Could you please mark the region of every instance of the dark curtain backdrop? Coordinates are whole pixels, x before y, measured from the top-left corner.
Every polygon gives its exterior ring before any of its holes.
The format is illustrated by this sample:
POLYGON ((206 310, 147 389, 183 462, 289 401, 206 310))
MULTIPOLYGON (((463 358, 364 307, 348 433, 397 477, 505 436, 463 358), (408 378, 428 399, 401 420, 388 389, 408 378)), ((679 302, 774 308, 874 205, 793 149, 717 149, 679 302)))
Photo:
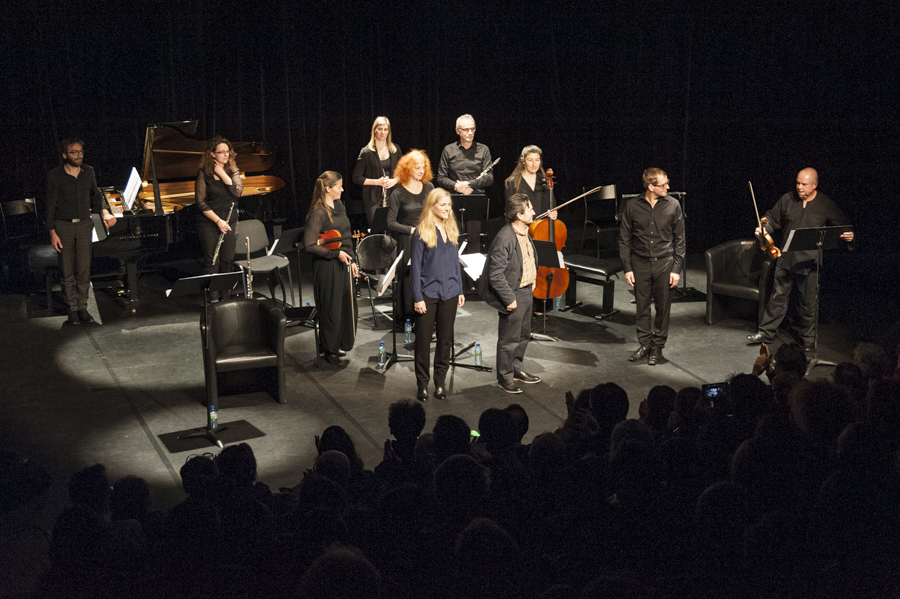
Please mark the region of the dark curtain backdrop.
MULTIPOLYGON (((656 165, 668 171, 675 190, 688 192, 688 249, 695 252, 753 231, 754 218, 746 183, 752 179, 763 211, 790 188, 797 170, 811 164, 821 172, 821 189, 840 202, 858 228, 861 251, 896 250, 897 201, 892 191, 898 131, 896 56, 898 9, 889 0, 825 5, 815 2, 773 3, 658 1, 539 3, 455 2, 203 1, 119 3, 91 1, 21 0, 5 8, 2 114, 7 142, 2 162, 3 200, 34 196, 42 199, 45 173, 58 162, 57 140, 73 133, 86 139, 87 162, 96 167, 101 185, 123 185, 129 168, 140 162, 144 129, 150 123, 198 119, 201 138, 220 134, 236 140, 266 140, 280 147, 275 173, 288 182, 278 201, 290 225, 303 221, 314 178, 325 169, 343 172, 348 199, 361 196, 349 180, 358 151, 367 142, 373 118, 384 114, 392 120, 395 140, 405 149, 425 149, 436 168, 442 146, 454 140, 455 117, 471 112, 478 123, 477 140, 488 144, 499 158, 497 196, 522 147, 533 142, 544 149, 545 165, 556 170, 559 197, 572 197, 584 187, 615 183, 623 193, 639 192, 642 169, 656 165)), ((564 218, 575 224, 578 208, 564 218)))

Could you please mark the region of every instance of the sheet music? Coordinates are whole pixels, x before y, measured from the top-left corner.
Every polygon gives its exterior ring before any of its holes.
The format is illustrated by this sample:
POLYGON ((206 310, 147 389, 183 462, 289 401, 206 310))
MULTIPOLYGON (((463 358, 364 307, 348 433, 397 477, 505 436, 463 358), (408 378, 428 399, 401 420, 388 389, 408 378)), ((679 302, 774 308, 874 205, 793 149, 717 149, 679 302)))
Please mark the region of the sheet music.
POLYGON ((395 275, 397 267, 403 257, 404 252, 401 250, 384 277, 379 282, 376 288, 377 294, 378 297, 382 296, 385 291, 392 281, 395 275))
POLYGON ((463 267, 463 269, 475 282, 481 277, 487 257, 483 254, 477 253, 473 253, 460 256, 460 262, 463 267))

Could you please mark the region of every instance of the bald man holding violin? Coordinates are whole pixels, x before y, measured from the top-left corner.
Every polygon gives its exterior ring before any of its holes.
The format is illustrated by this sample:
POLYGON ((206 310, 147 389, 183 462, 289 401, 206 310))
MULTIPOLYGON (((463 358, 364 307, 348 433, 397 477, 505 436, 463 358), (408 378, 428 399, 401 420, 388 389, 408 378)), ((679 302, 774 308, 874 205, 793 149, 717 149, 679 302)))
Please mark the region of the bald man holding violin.
MULTIPOLYGON (((776 260, 774 281, 771 295, 757 332, 747 337, 750 343, 771 343, 775 338, 778 328, 785 316, 792 287, 796 284, 801 295, 799 309, 801 322, 799 332, 805 351, 813 351, 815 344, 816 297, 817 284, 816 251, 788 251, 776 260)), ((794 229, 846 225, 850 222, 837 205, 826 195, 818 190, 818 174, 815 169, 807 167, 798 172, 794 191, 784 194, 764 216, 768 223, 763 227, 769 235, 780 228, 784 239, 794 229)), ((853 231, 848 231, 840 236, 843 241, 852 242, 854 238, 853 231)), ((755 236, 760 237, 761 231, 757 227, 755 236)))

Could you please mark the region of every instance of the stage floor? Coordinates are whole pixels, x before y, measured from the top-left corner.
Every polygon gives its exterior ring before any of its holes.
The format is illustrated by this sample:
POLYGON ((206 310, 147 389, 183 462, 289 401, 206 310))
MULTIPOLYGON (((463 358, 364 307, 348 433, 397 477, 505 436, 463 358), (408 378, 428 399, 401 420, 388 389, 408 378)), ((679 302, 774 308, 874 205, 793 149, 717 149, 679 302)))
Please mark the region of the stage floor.
MULTIPOLYGON (((49 504, 65 505, 65 482, 77 469, 99 462, 106 465, 111 482, 131 473, 149 481, 157 507, 168 507, 183 499, 178 471, 190 454, 219 450, 204 441, 177 441, 178 434, 205 425, 205 391, 199 329, 199 299, 167 299, 164 292, 180 273, 166 269, 141 276, 139 313, 130 316, 108 295, 98 290, 94 314, 103 325, 68 327, 63 316, 29 317, 40 296, 0 295, 3 349, 0 414, 0 447, 29 455, 50 470, 55 480, 49 504)), ((531 341, 526 356, 526 370, 544 379, 540 384, 522 385, 524 393, 510 396, 497 386, 495 374, 451 368, 446 401, 428 400, 426 432, 442 414, 458 414, 474 429, 483 410, 519 402, 530 416, 528 439, 561 426, 566 414, 565 394, 611 380, 628 391, 631 417, 636 417, 639 403, 653 386, 664 384, 676 389, 726 380, 732 373, 749 372, 759 348, 746 345, 745 336, 756 328, 750 320, 728 319, 711 326, 704 325, 705 303, 701 301, 674 302, 665 363, 656 366, 626 361, 637 346, 631 290, 622 279, 615 287, 616 316, 600 321, 593 317, 600 312, 602 287, 585 284, 578 285, 578 297, 585 305, 570 312, 550 312, 545 331, 559 342, 531 341)), ((260 480, 276 489, 297 484, 316 456, 314 437, 330 425, 340 425, 350 433, 367 468, 378 465, 388 433, 387 408, 395 400, 415 397, 413 362, 399 363, 386 372, 377 368, 377 350, 380 340, 391 346, 387 317, 379 316, 379 329, 372 329, 372 314, 363 289, 357 341, 344 366, 316 365, 313 330, 296 327, 288 328, 286 368, 287 404, 278 404, 265 392, 221 398, 219 422, 233 427, 221 436, 224 441, 246 440, 255 449, 260 480)), ((471 295, 457 316, 456 345, 481 342, 485 365, 494 366, 497 316, 485 303, 471 295)), ((851 336, 834 325, 821 327, 819 357, 840 362, 851 358, 851 336)), ((687 276, 688 286, 702 292, 706 284, 700 256, 691 256, 687 276)), ((833 368, 821 367, 812 372, 815 379, 829 378, 833 368)), ((307 277, 302 284, 303 298, 313 298, 307 277)), ((378 300, 377 309, 389 313, 390 301, 378 300)), ((534 332, 543 332, 543 323, 535 321, 534 332)), ((459 359, 472 363, 471 350, 459 359)))

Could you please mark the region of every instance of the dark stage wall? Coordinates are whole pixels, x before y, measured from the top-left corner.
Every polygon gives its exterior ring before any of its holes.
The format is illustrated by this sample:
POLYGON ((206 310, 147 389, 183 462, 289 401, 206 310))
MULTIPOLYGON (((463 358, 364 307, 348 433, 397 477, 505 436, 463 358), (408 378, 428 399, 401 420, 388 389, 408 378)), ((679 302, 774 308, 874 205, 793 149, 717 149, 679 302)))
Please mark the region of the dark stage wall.
MULTIPOLYGON (((860 253, 886 246, 896 252, 898 215, 893 168, 897 156, 896 41, 898 10, 892 2, 845 3, 823 12, 821 3, 671 2, 572 2, 568 3, 259 1, 255 2, 57 2, 53 0, 23 0, 5 8, 2 106, 6 146, 2 162, 3 200, 43 195, 44 173, 57 162, 57 139, 75 133, 87 140, 87 162, 96 166, 101 185, 123 185, 128 168, 139 162, 146 124, 199 118, 202 137, 220 134, 239 140, 265 139, 281 148, 275 172, 288 182, 280 200, 291 225, 303 219, 315 176, 327 169, 343 172, 347 181, 375 116, 389 115, 399 145, 425 149, 436 165, 442 146, 454 140, 454 119, 471 112, 479 124, 476 136, 504 160, 497 166, 501 179, 508 175, 522 146, 536 142, 559 178, 559 195, 571 197, 585 187, 614 183, 625 193, 640 191, 640 172, 649 165, 667 169, 676 190, 689 192, 688 250, 696 252, 725 240, 750 234, 755 221, 745 182, 753 180, 763 211, 792 186, 795 173, 808 164, 820 169, 822 189, 838 201, 858 227, 860 253)), ((359 197, 359 189, 347 184, 348 196, 359 197)))

